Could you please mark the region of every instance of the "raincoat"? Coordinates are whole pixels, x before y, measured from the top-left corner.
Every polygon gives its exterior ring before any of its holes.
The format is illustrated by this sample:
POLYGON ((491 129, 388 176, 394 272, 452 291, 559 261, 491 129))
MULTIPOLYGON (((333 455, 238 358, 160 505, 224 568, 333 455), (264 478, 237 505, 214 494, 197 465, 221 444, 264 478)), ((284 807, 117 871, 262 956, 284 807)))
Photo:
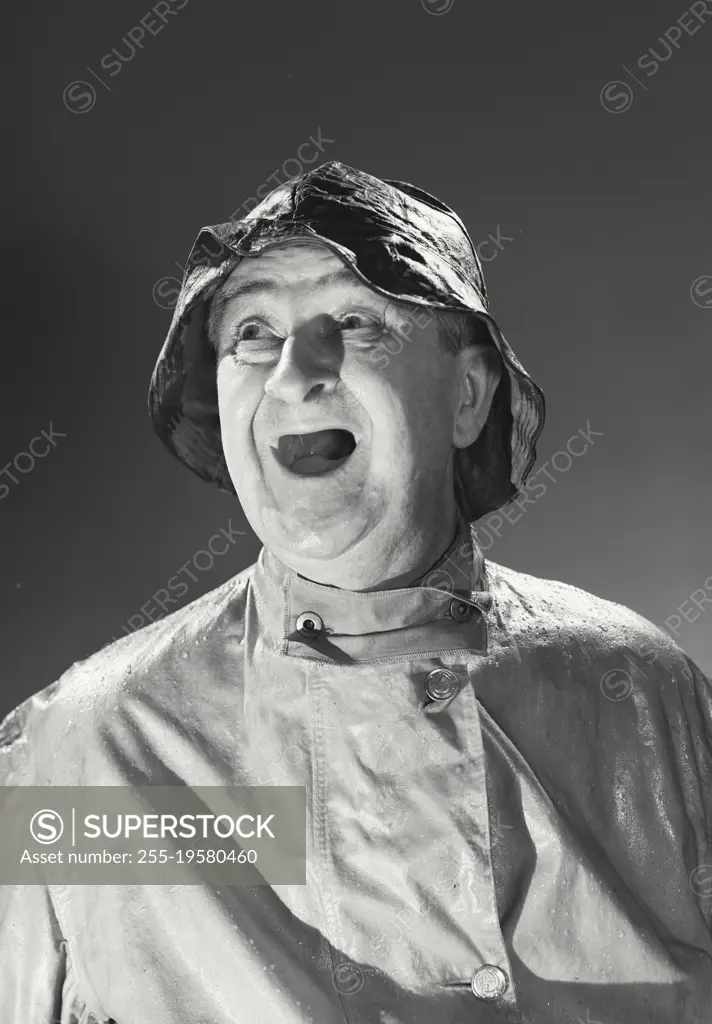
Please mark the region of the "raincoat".
POLYGON ((0 735, 0 777, 4 784, 298 785, 307 787, 307 886, 6 886, 0 897, 0 1020, 5 1024, 86 1024, 111 1020, 121 1024, 547 1024, 560 1021, 611 1024, 707 1024, 712 1018, 711 850, 712 794, 712 689, 708 680, 662 632, 632 612, 561 583, 536 579, 483 560, 470 527, 464 526, 439 567, 455 583, 451 591, 430 584, 364 594, 305 581, 263 548, 257 563, 195 602, 75 665, 54 685, 29 699, 4 721, 0 735), (305 615, 322 628, 313 636, 298 632, 305 615))

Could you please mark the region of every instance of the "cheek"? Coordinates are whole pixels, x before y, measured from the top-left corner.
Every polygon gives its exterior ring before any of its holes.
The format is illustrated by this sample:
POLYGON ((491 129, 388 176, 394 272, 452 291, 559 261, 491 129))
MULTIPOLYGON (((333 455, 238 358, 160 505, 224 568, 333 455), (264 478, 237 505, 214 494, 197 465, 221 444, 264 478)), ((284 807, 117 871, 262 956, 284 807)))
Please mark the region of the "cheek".
POLYGON ((254 417, 264 392, 264 386, 260 374, 253 369, 238 366, 226 357, 219 365, 217 375, 217 386, 219 413, 224 446, 227 451, 239 451, 245 443, 246 438, 250 432, 254 417))
POLYGON ((362 414, 371 421, 374 437, 387 445, 393 437, 402 433, 407 419, 407 411, 402 391, 390 365, 385 360, 357 359, 345 360, 340 372, 340 376, 349 394, 348 402, 361 407, 362 414))
POLYGON ((367 391, 364 401, 373 420, 378 426, 377 434, 394 444, 408 447, 418 456, 429 450, 440 450, 449 446, 452 432, 451 414, 451 380, 443 375, 441 367, 418 363, 405 352, 390 357, 387 363, 384 358, 381 370, 370 370, 367 380, 367 391))

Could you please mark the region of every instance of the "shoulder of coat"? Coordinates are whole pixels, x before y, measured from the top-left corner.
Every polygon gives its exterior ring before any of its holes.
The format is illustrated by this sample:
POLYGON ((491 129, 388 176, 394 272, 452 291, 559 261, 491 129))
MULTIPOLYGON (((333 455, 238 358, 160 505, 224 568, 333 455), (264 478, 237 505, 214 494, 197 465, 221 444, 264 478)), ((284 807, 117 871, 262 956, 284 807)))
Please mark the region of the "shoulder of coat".
POLYGON ((641 615, 621 604, 592 594, 568 583, 535 577, 489 561, 487 567, 489 585, 496 610, 497 621, 503 632, 517 644, 542 648, 558 646, 564 650, 584 648, 589 655, 612 656, 623 652, 674 668, 679 666, 684 672, 685 653, 668 633, 641 615))
POLYGON ((145 689, 152 676, 157 675, 180 647, 197 641, 206 642, 219 633, 237 643, 242 641, 244 616, 254 565, 251 565, 216 588, 161 619, 112 642, 91 655, 74 663, 56 680, 25 699, 0 721, 0 784, 11 785, 15 777, 22 774, 22 766, 38 758, 62 757, 63 744, 75 746, 81 743, 81 736, 110 719, 119 702, 135 688, 145 689))

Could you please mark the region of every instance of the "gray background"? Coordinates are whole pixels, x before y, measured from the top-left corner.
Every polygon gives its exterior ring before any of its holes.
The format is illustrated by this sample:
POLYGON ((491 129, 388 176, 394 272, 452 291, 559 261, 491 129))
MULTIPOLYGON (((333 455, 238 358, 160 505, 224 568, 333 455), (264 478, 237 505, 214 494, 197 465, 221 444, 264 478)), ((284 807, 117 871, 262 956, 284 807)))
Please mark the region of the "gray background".
MULTIPOLYGON (((151 8, 145 3, 51 5, 45 1, 19 11, 6 57, 14 69, 8 105, 16 123, 5 156, 18 170, 6 189, 5 273, 15 317, 6 330, 0 408, 0 467, 50 424, 67 436, 14 485, 0 502, 3 682, 0 715, 125 630, 125 623, 229 520, 246 535, 188 584, 184 605, 253 561, 260 547, 235 501, 194 477, 160 448, 145 411, 149 378, 171 316, 152 298, 155 282, 177 275, 201 226, 223 221, 272 174, 320 129, 329 142, 323 155, 385 177, 408 180, 444 199, 462 215, 476 244, 498 233, 512 240, 481 249, 494 313, 519 357, 547 394, 548 422, 538 448, 541 466, 587 423, 604 436, 555 481, 517 523, 506 523, 486 554, 523 571, 571 583, 632 607, 661 626, 712 575, 709 375, 712 365, 711 141, 709 128, 712 4, 704 25, 670 2, 571 4, 486 3, 440 0, 361 0, 357 3, 190 0, 154 38, 148 31, 132 58, 125 36, 151 8), (96 101, 83 113, 67 109, 62 93, 75 79, 94 83, 96 101), (693 28, 652 75, 652 55, 669 55, 661 36, 681 17, 693 28), (115 47, 126 61, 112 78, 100 63, 115 47)), ((677 639, 706 672, 712 672, 712 604, 693 622, 682 620, 677 639)))

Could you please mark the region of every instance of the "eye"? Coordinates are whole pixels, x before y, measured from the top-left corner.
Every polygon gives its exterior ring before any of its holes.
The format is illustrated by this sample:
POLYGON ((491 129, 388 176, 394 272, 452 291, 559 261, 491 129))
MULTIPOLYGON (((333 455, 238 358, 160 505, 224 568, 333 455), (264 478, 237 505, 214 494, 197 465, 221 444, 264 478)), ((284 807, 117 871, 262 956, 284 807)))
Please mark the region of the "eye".
POLYGON ((359 329, 367 325, 367 320, 361 313, 349 313, 339 318, 339 324, 343 330, 359 329))
POLYGON ((239 324, 231 333, 234 340, 239 341, 266 340, 277 340, 279 336, 271 327, 261 320, 255 319, 250 319, 239 324))
POLYGON ((336 330, 347 331, 353 331, 372 330, 378 328, 382 328, 383 324, 377 315, 371 312, 359 310, 352 310, 335 317, 336 325, 336 330))

